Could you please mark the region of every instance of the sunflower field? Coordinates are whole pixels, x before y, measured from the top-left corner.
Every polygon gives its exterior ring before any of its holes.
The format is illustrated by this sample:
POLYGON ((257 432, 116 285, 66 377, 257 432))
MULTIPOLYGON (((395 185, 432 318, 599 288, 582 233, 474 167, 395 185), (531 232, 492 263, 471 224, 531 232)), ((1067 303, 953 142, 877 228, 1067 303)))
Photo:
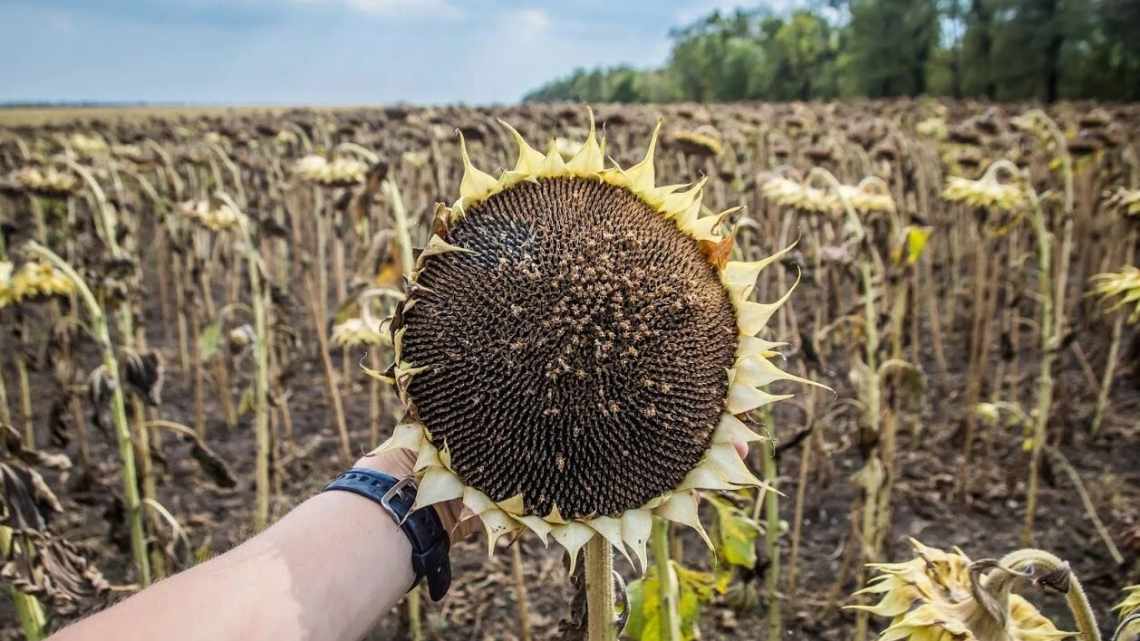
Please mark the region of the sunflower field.
POLYGON ((415 460, 419 508, 454 501, 481 533, 452 545, 453 586, 439 604, 414 591, 373 631, 372 639, 605 640, 767 639, 985 641, 1136 640, 1140 628, 1140 107, 1094 103, 1008 104, 902 99, 822 103, 701 105, 529 104, 497 108, 73 110, 31 120, 0 114, 0 639, 36 639, 232 547, 274 522, 370 449, 400 450, 415 460))

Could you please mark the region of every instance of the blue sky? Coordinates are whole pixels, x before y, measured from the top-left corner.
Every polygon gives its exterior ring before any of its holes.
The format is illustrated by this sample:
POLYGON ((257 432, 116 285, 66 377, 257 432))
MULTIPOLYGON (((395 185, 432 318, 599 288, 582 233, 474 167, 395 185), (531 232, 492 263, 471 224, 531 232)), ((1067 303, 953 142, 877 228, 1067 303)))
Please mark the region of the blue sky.
MULTIPOLYGON (((46 100, 142 101, 241 104, 302 104, 337 105, 399 102, 488 104, 516 102, 526 91, 578 67, 626 63, 644 67, 662 64, 669 51, 668 31, 716 9, 732 8, 742 0, 585 0, 561 2, 557 0, 177 0, 0 0, 0 102, 46 100)), ((784 9, 796 0, 745 3, 784 9)))

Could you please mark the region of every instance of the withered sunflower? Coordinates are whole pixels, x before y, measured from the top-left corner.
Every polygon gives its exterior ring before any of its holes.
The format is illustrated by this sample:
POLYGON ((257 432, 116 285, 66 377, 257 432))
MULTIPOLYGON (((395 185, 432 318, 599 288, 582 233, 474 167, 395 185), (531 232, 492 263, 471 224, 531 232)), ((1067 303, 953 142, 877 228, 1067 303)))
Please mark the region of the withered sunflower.
POLYGON ((463 137, 459 138, 464 169, 459 198, 451 207, 438 207, 433 235, 416 261, 404 301, 389 324, 396 361, 385 377, 395 383, 407 414, 381 449, 404 448, 417 452, 418 508, 457 499, 483 522, 490 552, 499 537, 527 528, 546 543, 551 537, 568 551, 572 568, 579 549, 597 534, 628 557, 631 550, 644 570, 653 514, 692 527, 712 546, 698 518, 698 492, 763 485, 745 465, 733 444, 760 439, 737 416, 786 397, 762 389, 776 380, 803 380, 780 370, 770 359, 778 344, 755 337, 791 292, 771 304, 749 301, 758 274, 781 254, 753 262, 728 261, 732 240, 718 232, 726 213, 701 216, 703 184, 656 186, 653 166, 659 124, 643 160, 628 168, 605 168, 591 113, 589 134, 568 162, 553 143, 546 155, 533 149, 516 130, 503 123, 518 145, 517 165, 496 178, 472 166, 463 137))

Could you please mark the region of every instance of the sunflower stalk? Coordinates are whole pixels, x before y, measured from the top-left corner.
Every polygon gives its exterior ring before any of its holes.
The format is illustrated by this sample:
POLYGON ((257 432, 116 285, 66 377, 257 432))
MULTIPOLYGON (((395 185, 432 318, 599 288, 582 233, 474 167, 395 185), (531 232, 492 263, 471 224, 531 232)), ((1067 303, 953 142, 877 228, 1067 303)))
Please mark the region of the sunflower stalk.
MULTIPOLYGON (((21 591, 14 586, 9 586, 9 592, 17 619, 23 632, 25 641, 39 641, 45 637, 47 623, 44 611, 40 603, 36 598, 21 591)), ((9 527, 0 525, 0 559, 6 559, 10 557, 14 545, 13 538, 13 530, 9 527)))
MULTIPOLYGON (((254 426, 256 445, 255 481, 256 497, 254 519, 254 531, 260 531, 268 525, 270 492, 269 481, 270 436, 269 429, 269 347, 270 343, 268 309, 270 302, 262 282, 261 257, 251 232, 248 219, 239 213, 239 228, 243 237, 243 249, 247 263, 247 270, 254 321, 254 339, 255 377, 253 402, 255 419, 254 426)), ((221 193, 220 198, 236 211, 241 211, 231 197, 221 193)))
MULTIPOLYGON (((1108 406, 1109 397, 1114 379, 1124 324, 1128 314, 1119 312, 1114 320, 1111 332, 1111 339, 1103 376, 1100 384, 1091 428, 1091 432, 1094 436, 1098 434, 1108 406)), ((1127 236, 1125 243, 1125 251, 1123 264, 1128 265, 1133 264, 1134 249, 1136 242, 1136 232, 1132 231, 1127 236)))
POLYGON ((585 546, 585 580, 587 596, 587 641, 615 641, 613 559, 611 546, 601 535, 595 534, 585 546))
POLYGON ((766 491, 763 487, 757 491, 764 497, 766 518, 765 531, 765 543, 768 564, 765 576, 765 581, 767 596, 767 617, 768 641, 780 641, 782 634, 780 579, 780 537, 781 531, 778 504, 778 474, 775 456, 776 439, 775 434, 775 427, 770 406, 763 408, 762 412, 767 440, 760 443, 763 457, 763 478, 772 490, 766 491))
POLYGON ((679 588, 676 575, 672 567, 670 549, 669 522, 655 517, 651 533, 651 549, 658 578, 659 600, 659 640, 664 641, 682 641, 679 607, 679 588))
POLYGON ((26 248, 30 253, 48 261, 72 280, 87 308, 94 337, 101 349, 103 366, 110 380, 112 413, 121 465, 125 508, 129 527, 132 552, 139 583, 145 587, 151 583, 150 563, 147 556, 145 532, 139 495, 131 432, 128 425, 118 363, 105 314, 85 282, 69 264, 49 249, 30 240, 26 248))
POLYGON ((1056 582, 1043 580, 1039 582, 1064 594, 1080 636, 1083 641, 1102 641, 1094 612, 1080 581, 1070 569, 1069 564, 1053 554, 1039 549, 1026 548, 1009 553, 998 562, 1000 566, 1016 571, 1025 571, 1030 568, 1034 568, 1034 575, 1048 577, 1052 575, 1060 577, 1056 582))

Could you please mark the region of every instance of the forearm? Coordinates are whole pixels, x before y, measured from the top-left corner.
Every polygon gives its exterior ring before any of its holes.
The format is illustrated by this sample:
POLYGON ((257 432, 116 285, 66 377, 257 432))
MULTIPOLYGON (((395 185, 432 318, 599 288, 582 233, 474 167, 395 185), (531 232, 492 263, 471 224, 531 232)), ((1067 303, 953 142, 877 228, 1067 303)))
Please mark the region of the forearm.
POLYGON ((201 639, 216 641, 271 639, 278 641, 354 641, 363 636, 376 620, 401 598, 413 580, 408 540, 385 511, 367 499, 343 492, 328 492, 309 499, 263 533, 223 555, 155 585, 108 610, 62 631, 51 641, 93 641, 97 639, 146 640, 159 638, 174 641, 201 639))

